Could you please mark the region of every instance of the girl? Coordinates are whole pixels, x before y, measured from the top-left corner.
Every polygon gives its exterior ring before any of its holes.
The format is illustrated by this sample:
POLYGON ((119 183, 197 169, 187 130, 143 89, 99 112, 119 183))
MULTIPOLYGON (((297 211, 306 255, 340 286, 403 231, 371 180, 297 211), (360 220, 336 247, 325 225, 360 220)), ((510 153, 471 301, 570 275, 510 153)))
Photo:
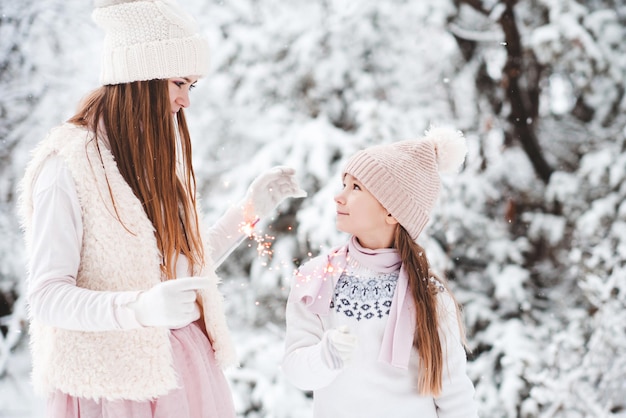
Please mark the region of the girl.
POLYGON ((32 377, 36 391, 48 397, 48 417, 143 417, 222 418, 235 416, 231 393, 221 368, 236 362, 217 287, 216 262, 230 253, 244 235, 241 226, 252 225, 287 197, 302 196, 291 169, 278 166, 256 178, 241 204, 229 210, 211 230, 203 230, 198 212, 194 172, 191 163, 191 143, 183 110, 190 105, 189 91, 207 70, 207 42, 199 36, 194 20, 170 0, 97 1, 92 17, 106 32, 100 88, 91 93, 68 122, 52 130, 36 148, 21 185, 21 212, 30 254, 28 296, 31 320, 32 377))
POLYGON ((440 190, 439 170, 456 169, 463 163, 466 152, 465 140, 460 133, 443 127, 429 130, 425 138, 372 147, 359 152, 350 159, 342 174, 343 189, 335 198, 337 212, 336 227, 351 235, 348 243, 306 263, 296 272, 286 309, 287 331, 283 368, 289 380, 300 389, 313 391, 315 417, 470 418, 477 416, 473 385, 466 373, 466 354, 464 348, 464 333, 459 316, 459 307, 444 281, 433 274, 423 250, 416 241, 428 221, 440 190))

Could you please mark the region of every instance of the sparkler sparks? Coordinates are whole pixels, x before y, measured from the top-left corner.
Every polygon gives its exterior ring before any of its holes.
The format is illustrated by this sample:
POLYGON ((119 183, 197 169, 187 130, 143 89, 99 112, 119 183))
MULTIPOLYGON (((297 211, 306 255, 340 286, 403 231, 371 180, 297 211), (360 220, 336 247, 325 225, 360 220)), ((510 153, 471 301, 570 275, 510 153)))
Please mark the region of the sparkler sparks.
POLYGON ((254 234, 253 237, 257 244, 257 252, 261 258, 262 256, 272 257, 273 252, 271 247, 276 237, 266 234, 261 235, 254 234))
POLYGON ((239 225, 239 231, 243 233, 248 237, 252 237, 254 234, 254 228, 259 221, 261 219, 257 218, 254 222, 244 222, 239 225))
POLYGON ((256 248, 257 252, 260 257, 269 257, 273 256, 272 245, 276 237, 272 235, 265 234, 261 231, 255 231, 255 227, 260 219, 257 218, 254 222, 249 223, 249 222, 242 223, 239 227, 239 231, 245 234, 249 238, 253 239, 256 243, 256 248))

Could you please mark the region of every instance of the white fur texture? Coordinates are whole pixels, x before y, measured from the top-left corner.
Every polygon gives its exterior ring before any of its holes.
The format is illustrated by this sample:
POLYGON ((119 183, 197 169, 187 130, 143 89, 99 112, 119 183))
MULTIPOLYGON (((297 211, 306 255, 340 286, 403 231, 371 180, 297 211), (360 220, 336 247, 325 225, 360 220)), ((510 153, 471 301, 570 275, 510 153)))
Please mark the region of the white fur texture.
MULTIPOLYGON (((20 210, 27 238, 29 234, 32 215, 32 185, 41 165, 49 155, 56 153, 63 158, 74 178, 81 205, 83 220, 83 242, 81 252, 81 263, 77 278, 77 286, 98 291, 135 291, 148 289, 161 281, 160 258, 153 227, 141 205, 119 172, 112 155, 102 147, 102 160, 98 154, 89 131, 67 124, 52 130, 48 138, 39 144, 27 169, 21 185, 20 210), (123 223, 118 220, 109 193, 109 186, 115 198, 123 223)), ((33 368, 32 376, 35 389, 39 394, 48 394, 58 389, 73 396, 96 399, 146 401, 165 394, 178 386, 169 339, 169 331, 161 328, 147 328, 101 332, 86 332, 58 329, 33 320, 30 327, 33 368)), ((204 275, 214 280, 214 286, 202 292, 203 311, 207 330, 214 345, 215 355, 220 365, 234 364, 236 360, 222 307, 222 297, 217 287, 219 280, 209 264, 204 275)))
POLYGON ((434 144, 435 152, 437 157, 438 171, 443 173, 450 172, 457 172, 460 168, 464 161, 467 153, 467 148, 466 141, 461 131, 446 127, 431 127, 426 133, 426 138, 430 139, 434 144))

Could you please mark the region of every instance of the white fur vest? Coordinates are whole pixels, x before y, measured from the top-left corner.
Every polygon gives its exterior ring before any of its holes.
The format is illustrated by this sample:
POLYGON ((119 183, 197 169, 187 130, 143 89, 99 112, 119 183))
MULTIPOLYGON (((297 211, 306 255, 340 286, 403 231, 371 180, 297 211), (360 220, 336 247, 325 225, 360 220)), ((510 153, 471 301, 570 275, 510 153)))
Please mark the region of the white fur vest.
MULTIPOLYGON (((161 256, 156 244, 153 226, 136 197, 119 172, 113 157, 104 145, 100 144, 102 159, 96 148, 92 132, 66 123, 52 130, 35 150, 21 185, 20 212, 27 238, 32 218, 32 189, 34 180, 46 158, 55 153, 63 158, 73 176, 82 210, 83 238, 77 286, 98 291, 123 291, 148 289, 161 281, 160 261, 161 256), (116 200, 114 207, 108 187, 116 200)), ((88 398, 125 399, 139 401, 156 398, 178 386, 169 340, 169 330, 157 328, 101 332, 82 332, 54 328, 32 320, 30 329, 33 366, 33 383, 37 392, 45 395, 56 389, 74 396, 88 398)), ((222 307, 222 297, 217 288, 219 281, 210 263, 203 270, 202 274, 214 279, 214 288, 200 292, 206 328, 218 361, 223 367, 235 363, 236 359, 222 307)))

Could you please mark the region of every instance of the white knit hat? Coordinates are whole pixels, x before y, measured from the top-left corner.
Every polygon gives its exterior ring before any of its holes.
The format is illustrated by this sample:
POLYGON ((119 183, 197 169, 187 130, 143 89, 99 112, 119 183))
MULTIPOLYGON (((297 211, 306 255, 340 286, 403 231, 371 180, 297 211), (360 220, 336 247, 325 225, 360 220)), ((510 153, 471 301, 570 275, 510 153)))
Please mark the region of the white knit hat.
POLYGON ((208 70, 208 43, 199 33, 197 25, 193 17, 181 9, 174 0, 95 0, 92 18, 105 32, 104 47, 100 80, 103 85, 124 83, 128 82, 189 76, 204 76, 208 70))
POLYGON ((457 171, 465 159, 467 151, 466 142, 461 132, 450 128, 440 127, 428 130, 424 138, 416 140, 407 140, 389 144, 374 146, 358 152, 348 161, 342 175, 349 174, 356 178, 409 233, 415 241, 426 225, 439 194, 441 180, 438 172, 457 171))

